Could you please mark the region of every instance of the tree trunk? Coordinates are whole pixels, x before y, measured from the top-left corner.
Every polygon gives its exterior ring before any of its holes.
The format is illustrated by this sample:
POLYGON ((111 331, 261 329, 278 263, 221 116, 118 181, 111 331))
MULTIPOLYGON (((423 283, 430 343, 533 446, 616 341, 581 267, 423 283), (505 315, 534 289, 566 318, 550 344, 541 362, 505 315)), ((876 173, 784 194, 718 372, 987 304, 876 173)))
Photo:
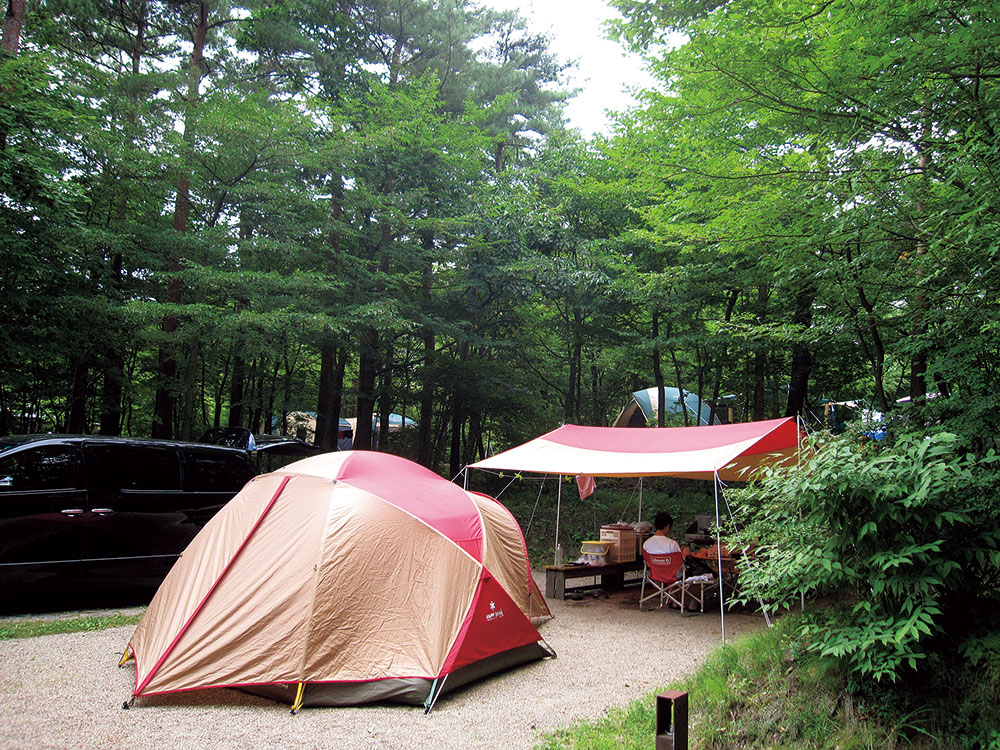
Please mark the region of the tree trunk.
POLYGON ((101 394, 101 411, 99 421, 99 434, 113 436, 121 434, 122 414, 122 402, 124 375, 124 359, 119 352, 110 348, 106 353, 103 368, 103 384, 101 394))
MULTIPOLYGON (((670 352, 676 380, 676 385, 680 399, 680 407, 683 419, 684 426, 690 426, 690 420, 687 410, 687 406, 683 384, 680 365, 676 354, 676 350, 672 347, 670 352)), ((661 407, 665 406, 661 401, 661 407)), ((668 336, 671 334, 668 331, 668 336)))
MULTIPOLYGON (((355 449, 374 449, 372 425, 375 401, 375 390, 379 364, 380 335, 376 329, 370 327, 363 330, 360 337, 359 372, 359 389, 357 403, 357 425, 355 437, 355 449)), ((386 275, 389 270, 389 247, 393 239, 391 223, 387 217, 380 220, 380 240, 375 253, 378 275, 386 275)), ((389 177, 383 187, 383 196, 390 195, 393 189, 393 180, 389 177)), ((375 284, 372 293, 373 298, 379 299, 385 291, 380 284, 375 284)))
MULTIPOLYGON (((788 397, 784 416, 788 417, 801 415, 805 407, 807 395, 808 382, 813 361, 811 350, 806 344, 798 342, 793 345, 788 397)), ((793 324, 804 329, 811 327, 812 317, 812 307, 816 294, 815 286, 808 284, 796 294, 796 306, 793 318, 793 324)))
POLYGON ((369 450, 373 449, 373 434, 372 425, 374 409, 374 395, 379 358, 378 354, 379 338, 377 331, 371 328, 367 328, 362 332, 360 341, 358 391, 357 402, 357 418, 354 442, 354 449, 369 450))
POLYGON ((186 370, 185 396, 181 428, 181 438, 185 440, 193 440, 195 405, 199 365, 200 347, 198 338, 193 338, 188 353, 188 360, 186 370))
MULTIPOLYGON (((462 468, 462 435, 466 418, 466 405, 463 397, 456 393, 453 398, 451 429, 450 476, 455 477, 462 468)), ((469 361, 470 347, 469 342, 463 342, 459 349, 459 358, 462 363, 469 361)))
MULTIPOLYGON (((336 449, 342 398, 344 364, 340 364, 340 376, 336 374, 338 363, 346 362, 346 351, 339 346, 338 339, 332 331, 326 331, 320 346, 321 353, 315 443, 328 451, 336 449)), ((330 228, 327 234, 327 248, 326 271, 329 276, 337 275, 341 243, 341 223, 343 219, 343 178, 338 174, 331 177, 330 182, 331 193, 329 213, 330 228)), ((326 301, 332 316, 337 307, 337 301, 332 294, 326 301)), ((355 435, 355 445, 359 444, 355 435)))
POLYGON ((578 309, 573 309, 573 321, 571 333, 573 339, 569 357, 568 392, 564 412, 565 421, 572 423, 579 423, 580 407, 580 374, 582 358, 582 344, 579 333, 582 315, 578 309))
MULTIPOLYGON (((917 347, 912 359, 910 375, 909 392, 911 404, 919 409, 927 393, 926 377, 928 360, 926 344, 923 340, 927 333, 926 315, 927 299, 923 288, 924 274, 922 265, 928 250, 926 238, 921 224, 926 209, 922 194, 917 203, 917 219, 914 223, 916 232, 915 275, 916 288, 913 297, 913 307, 911 336, 917 340, 917 347)), ((919 152, 919 173, 923 178, 918 189, 923 190, 930 161, 930 157, 926 141, 930 134, 930 128, 925 124, 917 147, 919 152)))
MULTIPOLYGON (((99 432, 103 435, 120 435, 122 423, 122 406, 123 384, 125 380, 124 357, 121 351, 123 330, 121 325, 115 325, 111 340, 104 350, 102 367, 103 381, 101 393, 101 406, 99 422, 99 432)), ((123 258, 121 253, 114 253, 112 257, 110 287, 116 301, 120 304, 123 293, 123 258)), ((120 219, 124 219, 125 208, 120 202, 118 212, 120 219)))
POLYGON ((378 386, 378 402, 379 406, 378 419, 378 431, 376 435, 376 449, 382 446, 383 450, 390 440, 389 433, 389 427, 391 408, 392 369, 393 357, 392 345, 387 345, 384 350, 385 359, 381 367, 382 371, 378 386))
POLYGON ((591 392, 592 394, 590 424, 597 426, 603 426, 606 422, 606 411, 607 407, 601 395, 602 376, 600 368, 595 364, 591 364, 591 392))
POLYGON ((704 350, 705 360, 702 360, 702 348, 696 345, 697 364, 696 377, 696 394, 697 398, 694 422, 696 426, 700 426, 703 402, 702 397, 705 387, 705 374, 711 363, 707 350, 704 350))
POLYGON ((652 319, 652 333, 653 343, 652 361, 654 378, 654 382, 657 392, 657 427, 665 427, 665 386, 661 363, 661 355, 659 345, 659 313, 654 311, 652 319))
POLYGON ((345 348, 341 347, 336 350, 334 371, 329 403, 327 412, 329 417, 330 428, 328 430, 329 439, 333 442, 327 450, 335 450, 337 446, 337 441, 339 430, 340 416, 343 404, 343 385, 348 357, 348 353, 345 348))
MULTIPOLYGON (((865 313, 865 321, 858 323, 859 340, 864 342, 864 328, 872 340, 871 350, 864 346, 866 354, 871 364, 873 377, 876 403, 883 414, 888 414, 890 409, 889 400, 886 394, 884 381, 885 373, 885 345, 877 324, 874 306, 869 299, 866 291, 859 278, 855 275, 855 291, 861 306, 865 313)), ((850 247, 848 247, 848 260, 852 261, 850 247)))
MULTIPOLYGON (((431 427, 434 403, 434 389, 431 374, 433 368, 435 352, 435 335, 429 325, 425 325, 422 331, 423 352, 421 374, 420 408, 419 409, 417 459, 420 464, 428 468, 433 468, 433 448, 431 427)), ((425 303, 429 304, 432 298, 433 280, 433 266, 430 262, 424 264, 423 275, 423 295, 425 303)), ((429 256, 434 249, 433 238, 428 231, 421 235, 421 243, 424 250, 429 256)))
POLYGON ((477 409, 469 415, 469 428, 462 462, 463 466, 472 463, 476 460, 476 451, 480 450, 482 442, 482 415, 477 409))
MULTIPOLYGON (((763 420, 766 414, 765 391, 766 363, 766 352, 759 348, 755 353, 754 360, 753 403, 753 421, 763 420)), ((765 287, 758 287, 758 322, 763 323, 766 318, 767 293, 765 287)))
POLYGON ((227 424, 230 427, 243 427, 246 371, 246 362, 239 354, 235 354, 233 360, 233 368, 229 400, 230 404, 229 417, 227 424))
POLYGON ((71 363, 71 392, 66 429, 68 433, 77 434, 88 433, 86 416, 87 384, 90 369, 85 356, 76 356, 71 363))
MULTIPOLYGON (((8 0, 4 20, 2 40, 0 40, 4 53, 12 57, 18 54, 26 7, 26 0, 8 0)), ((7 144, 7 131, 0 128, 0 151, 5 151, 7 144)))
MULTIPOLYGON (((101 398, 100 435, 120 435, 122 426, 122 405, 123 385, 125 381, 124 357, 121 351, 124 331, 122 325, 116 325, 103 357, 103 384, 101 398)), ((148 25, 146 15, 147 7, 143 4, 137 9, 136 29, 130 52, 131 74, 138 77, 142 71, 142 63, 145 47, 145 36, 148 25)), ((115 301, 121 306, 124 296, 124 260, 121 252, 113 251, 111 256, 110 271, 111 277, 109 287, 113 292, 115 301)), ((142 99, 138 90, 133 89, 131 96, 132 107, 127 116, 126 138, 137 138, 138 112, 142 99)), ((116 220, 123 224, 128 218, 128 191, 123 184, 120 188, 116 210, 116 220)), ((122 22, 122 28, 127 27, 127 23, 122 22)))
POLYGON ((320 397, 317 420, 316 433, 314 439, 315 444, 327 451, 337 450, 340 417, 343 407, 343 381, 345 376, 348 353, 345 348, 336 346, 332 340, 324 343, 321 354, 320 397))
POLYGON ((23 28, 26 5, 26 0, 8 0, 4 21, 2 43, 2 49, 9 55, 13 56, 18 52, 23 28))
POLYGON ((428 468, 433 468, 433 446, 431 428, 431 422, 433 418, 434 400, 434 390, 430 375, 435 353, 435 338, 433 333, 426 329, 423 336, 424 354, 424 364, 421 383, 420 404, 418 431, 418 462, 428 468))
MULTIPOLYGON (((728 356, 728 346, 724 346, 717 360, 715 381, 711 400, 710 423, 714 423, 717 419, 720 422, 732 422, 732 416, 731 411, 727 409, 725 420, 723 420, 719 413, 719 399, 721 394, 722 376, 722 367, 728 356)), ((725 315, 725 321, 728 325, 730 321, 740 294, 740 289, 734 289, 730 293, 725 315)))
POLYGON ((452 411, 450 457, 449 468, 451 477, 456 477, 462 468, 461 459, 461 441, 464 418, 456 398, 452 411))
MULTIPOLYGON (((173 437, 173 414, 175 407, 174 382, 177 370, 174 335, 178 327, 176 315, 172 313, 164 317, 161 327, 166 342, 159 349, 159 382, 155 400, 156 404, 153 431, 153 436, 168 438, 173 437)), ((189 151, 193 143, 192 123, 189 116, 197 105, 204 60, 204 53, 208 27, 209 2, 200 2, 198 6, 198 19, 193 36, 193 47, 190 61, 184 133, 184 139, 189 151)), ((178 176, 172 229, 179 234, 186 234, 190 209, 190 179, 188 174, 182 171, 178 176)), ((180 304, 182 289, 180 280, 175 276, 168 281, 166 299, 167 303, 180 304)), ((168 270, 175 275, 181 270, 181 259, 179 253, 173 253, 168 262, 168 270)))

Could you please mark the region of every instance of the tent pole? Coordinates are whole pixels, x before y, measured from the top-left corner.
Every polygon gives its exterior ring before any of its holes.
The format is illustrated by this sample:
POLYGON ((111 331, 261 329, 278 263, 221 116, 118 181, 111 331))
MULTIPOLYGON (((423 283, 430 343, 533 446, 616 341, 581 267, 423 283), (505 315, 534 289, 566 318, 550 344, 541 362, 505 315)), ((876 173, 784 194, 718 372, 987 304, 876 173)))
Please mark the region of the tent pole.
POLYGON ((561 507, 561 500, 562 476, 557 473, 557 511, 555 529, 554 556, 554 564, 558 565, 562 563, 559 559, 559 531, 561 507))
POLYGON ((441 693, 443 686, 449 675, 447 674, 442 677, 438 678, 433 681, 429 690, 428 696, 424 704, 424 712, 426 716, 433 708, 437 700, 441 693))
POLYGON ((468 465, 463 470, 463 489, 467 491, 468 489, 468 465))
POLYGON ((716 537, 718 568, 719 582, 719 594, 721 626, 722 642, 726 642, 725 617, 724 588, 720 530, 721 524, 719 502, 719 491, 720 479, 717 470, 715 473, 715 499, 716 521, 716 537))
POLYGON ((637 522, 643 522, 642 509, 643 479, 641 475, 639 478, 639 487, 638 510, 638 517, 637 522))

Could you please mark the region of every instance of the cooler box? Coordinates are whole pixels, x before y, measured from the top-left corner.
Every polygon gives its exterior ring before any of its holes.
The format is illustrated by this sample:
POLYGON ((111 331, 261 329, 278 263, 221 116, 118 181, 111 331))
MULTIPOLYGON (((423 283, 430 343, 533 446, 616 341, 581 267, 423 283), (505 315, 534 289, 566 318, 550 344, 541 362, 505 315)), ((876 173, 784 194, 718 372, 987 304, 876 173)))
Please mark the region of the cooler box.
POLYGON ((601 541, 612 545, 609 552, 608 563, 631 562, 637 559, 638 537, 636 532, 631 526, 623 524, 601 526, 600 535, 601 541))

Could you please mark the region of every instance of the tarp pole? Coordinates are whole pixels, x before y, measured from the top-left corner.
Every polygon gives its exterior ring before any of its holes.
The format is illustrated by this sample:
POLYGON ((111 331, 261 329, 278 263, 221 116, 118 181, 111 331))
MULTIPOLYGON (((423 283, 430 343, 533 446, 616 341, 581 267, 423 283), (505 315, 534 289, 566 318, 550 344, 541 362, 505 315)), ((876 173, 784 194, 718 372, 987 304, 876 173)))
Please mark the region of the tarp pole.
POLYGON ((640 522, 644 521, 642 514, 642 504, 643 482, 643 477, 639 476, 639 488, 638 511, 638 517, 637 521, 640 522))
POLYGON ((468 479, 469 473, 467 465, 463 470, 463 488, 466 492, 468 489, 468 479))
POLYGON ((558 560, 559 540, 559 531, 561 507, 561 499, 562 477, 561 475, 557 474, 557 512, 555 528, 554 557, 554 565, 559 565, 561 561, 558 560))
MULTIPOLYGON (((725 492, 725 485, 720 480, 722 498, 727 509, 727 516, 732 523, 735 531, 740 531, 734 519, 732 510, 725 492)), ((762 597, 758 597, 758 602, 767 624, 770 627, 772 623, 766 608, 762 597)), ((752 562, 752 558, 748 556, 743 560, 748 566, 752 562)))
POLYGON ((719 499, 720 478, 717 470, 715 473, 715 499, 716 521, 716 539, 719 582, 719 594, 721 626, 722 642, 726 643, 725 617, 724 588, 720 530, 721 526, 719 499))
MULTIPOLYGON (((801 467, 802 455, 802 435, 806 428, 805 421, 800 415, 797 415, 797 467, 801 467)), ((800 593, 800 611, 804 611, 805 600, 804 591, 800 593)), ((802 517, 801 507, 799 511, 800 521, 802 517)))

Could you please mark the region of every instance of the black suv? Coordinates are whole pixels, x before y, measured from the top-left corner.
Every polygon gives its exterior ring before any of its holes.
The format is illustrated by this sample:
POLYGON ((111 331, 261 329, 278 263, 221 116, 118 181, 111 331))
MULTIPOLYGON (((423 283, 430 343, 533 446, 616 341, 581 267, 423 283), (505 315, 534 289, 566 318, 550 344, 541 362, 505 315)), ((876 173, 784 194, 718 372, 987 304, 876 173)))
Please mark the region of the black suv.
POLYGON ((245 450, 249 453, 259 473, 269 473, 301 459, 320 454, 324 452, 320 447, 295 438, 268 434, 253 434, 248 429, 236 427, 221 427, 208 429, 200 438, 200 442, 239 448, 245 450))
POLYGON ((88 436, 30 435, 0 437, 0 589, 9 593, 82 586, 88 589, 157 585, 201 527, 257 473, 246 451, 218 446, 158 440, 88 436))

